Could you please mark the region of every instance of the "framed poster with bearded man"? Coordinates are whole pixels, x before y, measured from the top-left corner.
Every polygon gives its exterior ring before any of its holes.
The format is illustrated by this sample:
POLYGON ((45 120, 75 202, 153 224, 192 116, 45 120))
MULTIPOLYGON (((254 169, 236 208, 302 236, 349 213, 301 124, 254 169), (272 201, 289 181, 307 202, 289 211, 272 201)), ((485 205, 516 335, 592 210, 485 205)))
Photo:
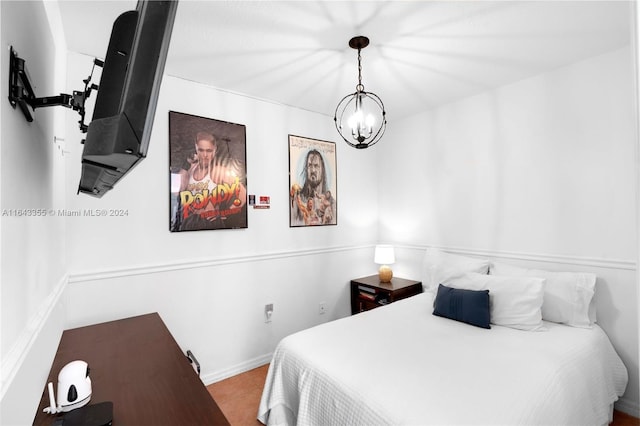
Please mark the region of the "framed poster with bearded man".
POLYGON ((337 225, 337 188, 336 145, 332 142, 328 142, 289 134, 289 193, 290 227, 298 227, 332 225, 337 225))
POLYGON ((246 159, 246 131, 243 125, 182 113, 169 111, 170 178, 170 232, 205 230, 247 228, 246 159))

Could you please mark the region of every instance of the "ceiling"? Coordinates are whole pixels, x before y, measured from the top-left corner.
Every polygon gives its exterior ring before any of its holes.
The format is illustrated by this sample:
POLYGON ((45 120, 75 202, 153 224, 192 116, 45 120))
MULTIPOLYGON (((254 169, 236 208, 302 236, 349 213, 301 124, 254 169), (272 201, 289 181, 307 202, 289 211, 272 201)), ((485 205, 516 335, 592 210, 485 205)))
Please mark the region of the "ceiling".
MULTIPOLYGON (((389 121, 526 78, 628 45, 631 39, 632 2, 620 1, 278 1, 205 1, 183 0, 178 6, 165 73, 225 90, 333 116, 338 100, 355 90, 357 79, 357 52, 348 46, 349 38, 365 34, 372 43, 362 51, 362 81, 366 90, 378 94, 385 104, 389 121)), ((135 8, 136 1, 88 1, 58 0, 68 50, 104 59, 113 20, 123 11, 135 8)))

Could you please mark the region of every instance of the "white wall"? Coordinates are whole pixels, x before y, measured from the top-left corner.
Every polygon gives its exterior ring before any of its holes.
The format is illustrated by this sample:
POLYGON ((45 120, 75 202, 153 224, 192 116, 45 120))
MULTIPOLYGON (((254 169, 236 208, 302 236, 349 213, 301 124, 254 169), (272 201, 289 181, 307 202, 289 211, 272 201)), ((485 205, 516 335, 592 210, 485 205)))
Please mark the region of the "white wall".
MULTIPOLYGON (((67 205, 70 210, 103 208, 128 210, 128 217, 111 218, 79 217, 73 219, 68 234, 70 269, 74 274, 79 273, 208 259, 234 257, 283 251, 356 245, 375 242, 377 227, 377 192, 375 186, 374 153, 357 153, 343 144, 337 144, 338 208, 338 225, 312 228, 289 228, 288 191, 288 133, 336 142, 337 136, 330 117, 225 92, 172 77, 166 77, 163 81, 147 158, 101 199, 76 194, 80 173, 81 144, 68 142, 69 158, 67 162, 67 205), (247 166, 248 194, 271 196, 271 210, 249 210, 248 229, 169 233, 169 176, 168 111, 176 111, 245 125, 247 136, 247 166)), ((69 74, 71 81, 85 75, 90 68, 91 58, 70 54, 69 74)), ((69 139, 78 126, 72 117, 68 122, 69 139)))
MULTIPOLYGON (((634 14, 632 20, 632 27, 635 37, 632 42, 632 46, 634 46, 635 68, 635 95, 636 93, 635 103, 636 109, 640 112, 640 20, 640 9, 635 1, 632 6, 634 14)), ((638 118, 636 124, 636 140, 637 146, 635 155, 636 173, 636 240, 637 253, 636 254, 636 264, 640 266, 640 118, 638 118)), ((640 310, 640 274, 636 274, 636 285, 638 289, 638 296, 636 306, 640 310)), ((637 312, 638 320, 638 326, 640 330, 640 313, 637 312)), ((640 351, 640 341, 639 343, 639 353, 640 351)))
MULTIPOLYGON (((101 199, 75 194, 79 178, 81 145, 68 143, 67 206, 72 210, 105 208, 128 210, 128 217, 69 217, 68 239, 70 274, 66 298, 69 307, 67 327, 74 327, 158 310, 183 349, 192 349, 200 362, 205 383, 266 362, 278 341, 288 333, 349 314, 348 282, 351 278, 375 272, 372 249, 377 230, 377 191, 375 187, 375 158, 372 152, 357 152, 342 144, 337 144, 338 208, 338 225, 312 228, 289 228, 288 133, 330 141, 337 140, 330 117, 225 92, 172 77, 164 77, 148 157, 101 199), (177 111, 246 125, 248 194, 271 196, 271 208, 267 210, 248 210, 248 229, 169 233, 169 180, 168 111, 177 111), (264 323, 264 306, 274 302, 273 322, 264 323), (326 302, 328 311, 325 315, 319 315, 319 302, 326 302)), ((90 65, 91 58, 70 54, 69 79, 82 77, 90 65)), ((68 135, 75 131, 76 123, 69 119, 68 135)))
POLYGON ((622 49, 414 116, 390 127, 377 157, 381 168, 410 171, 383 176, 379 181, 380 217, 380 238, 405 248, 404 261, 413 260, 414 264, 401 263, 395 269, 417 274, 414 265, 419 259, 419 250, 427 246, 436 246, 464 253, 503 259, 547 269, 594 271, 599 277, 597 286, 600 323, 607 332, 629 370, 630 382, 621 408, 638 416, 638 359, 636 201, 636 111, 633 78, 633 58, 629 49, 622 49))
POLYGON ((54 108, 36 109, 34 122, 28 123, 19 109, 13 109, 8 101, 8 81, 9 47, 12 46, 25 61, 37 96, 50 96, 61 92, 56 66, 64 53, 56 49, 48 22, 46 9, 42 2, 20 2, 4 1, 0 3, 2 52, 0 111, 2 119, 1 131, 1 207, 0 230, 1 234, 0 277, 2 382, 0 387, 2 404, 0 424, 31 423, 36 406, 29 398, 26 407, 31 410, 26 417, 23 403, 24 395, 40 394, 61 334, 64 320, 64 311, 57 303, 66 282, 65 221, 50 212, 63 206, 64 182, 64 159, 54 136, 65 137, 56 123, 57 114, 54 108), (12 411, 6 407, 18 407, 12 411))

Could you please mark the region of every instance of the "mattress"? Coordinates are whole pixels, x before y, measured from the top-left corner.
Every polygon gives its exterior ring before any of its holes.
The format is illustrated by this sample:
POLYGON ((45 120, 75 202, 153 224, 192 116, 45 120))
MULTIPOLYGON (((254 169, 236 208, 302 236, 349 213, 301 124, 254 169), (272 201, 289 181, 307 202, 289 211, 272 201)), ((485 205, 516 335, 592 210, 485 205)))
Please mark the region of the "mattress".
POLYGON ((408 425, 602 425, 610 421, 610 407, 624 392, 628 380, 627 371, 603 330, 596 325, 590 329, 577 328, 545 321, 546 331, 529 332, 493 325, 491 329, 484 329, 433 315, 433 293, 424 293, 386 306, 311 328, 286 337, 277 346, 268 372, 257 417, 264 424, 336 425, 366 425, 385 424, 408 425))

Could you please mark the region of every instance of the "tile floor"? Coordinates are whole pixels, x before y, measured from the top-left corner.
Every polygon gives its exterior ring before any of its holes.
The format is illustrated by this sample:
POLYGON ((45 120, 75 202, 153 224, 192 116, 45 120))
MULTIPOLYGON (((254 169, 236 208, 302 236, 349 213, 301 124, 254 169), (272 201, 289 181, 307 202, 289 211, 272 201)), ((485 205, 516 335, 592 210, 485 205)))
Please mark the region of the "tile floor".
POLYGON ((232 426, 261 426, 262 424, 257 419, 257 413, 262 392, 269 364, 260 367, 207 386, 208 390, 232 426))

